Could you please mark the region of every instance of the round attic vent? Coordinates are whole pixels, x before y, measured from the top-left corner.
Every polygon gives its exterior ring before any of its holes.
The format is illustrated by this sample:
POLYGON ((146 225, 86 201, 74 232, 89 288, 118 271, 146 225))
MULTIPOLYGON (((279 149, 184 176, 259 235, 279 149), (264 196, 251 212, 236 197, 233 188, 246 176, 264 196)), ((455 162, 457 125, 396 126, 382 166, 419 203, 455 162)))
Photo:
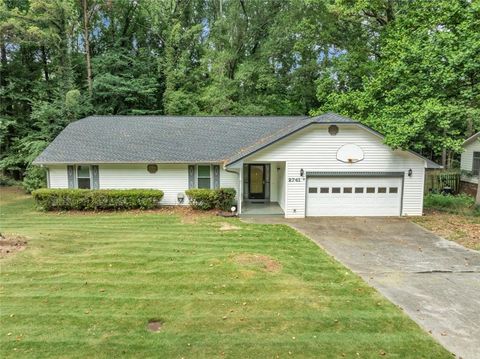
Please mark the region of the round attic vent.
POLYGON ((339 131, 339 130, 338 126, 334 125, 332 125, 328 127, 328 131, 330 135, 335 136, 339 131))
POLYGON ((147 165, 147 171, 152 174, 156 173, 158 170, 158 166, 155 164, 151 164, 147 165))

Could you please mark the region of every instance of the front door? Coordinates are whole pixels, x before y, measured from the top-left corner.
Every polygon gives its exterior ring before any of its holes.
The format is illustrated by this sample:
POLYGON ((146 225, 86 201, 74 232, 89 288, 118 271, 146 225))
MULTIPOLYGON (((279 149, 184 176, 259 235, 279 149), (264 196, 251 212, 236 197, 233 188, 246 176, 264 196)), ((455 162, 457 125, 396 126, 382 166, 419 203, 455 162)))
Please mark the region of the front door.
POLYGON ((249 199, 265 199, 265 172, 266 174, 265 168, 265 164, 249 164, 249 199))

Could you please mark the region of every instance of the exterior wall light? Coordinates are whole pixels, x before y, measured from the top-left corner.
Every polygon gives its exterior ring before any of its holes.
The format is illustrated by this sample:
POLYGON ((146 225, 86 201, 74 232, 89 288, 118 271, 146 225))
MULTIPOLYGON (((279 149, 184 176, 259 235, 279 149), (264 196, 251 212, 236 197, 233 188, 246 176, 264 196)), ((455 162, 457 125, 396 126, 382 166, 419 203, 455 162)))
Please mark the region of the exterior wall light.
POLYGON ((178 193, 177 196, 177 200, 179 204, 182 204, 184 201, 185 197, 184 193, 178 193))
POLYGON ((304 175, 304 171, 303 167, 300 171, 300 176, 303 177, 304 175))
POLYGON ((413 173, 412 169, 409 169, 408 172, 408 176, 411 177, 413 173))

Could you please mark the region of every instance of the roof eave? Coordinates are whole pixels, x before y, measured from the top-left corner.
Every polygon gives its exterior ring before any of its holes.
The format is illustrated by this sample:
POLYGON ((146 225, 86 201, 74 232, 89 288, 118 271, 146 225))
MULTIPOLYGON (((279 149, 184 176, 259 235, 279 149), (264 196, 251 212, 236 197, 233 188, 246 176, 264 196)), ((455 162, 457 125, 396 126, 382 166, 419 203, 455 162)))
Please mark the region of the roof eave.
POLYGON ((462 145, 463 146, 467 145, 474 141, 476 139, 480 137, 480 132, 478 132, 476 133, 470 137, 465 140, 462 145))
POLYGON ((200 164, 204 163, 215 164, 220 164, 224 163, 224 160, 204 160, 166 161, 163 160, 139 161, 80 161, 76 160, 72 161, 38 161, 34 160, 31 164, 43 166, 50 165, 69 165, 82 164, 87 165, 112 164, 153 164, 151 163, 160 164, 200 164))

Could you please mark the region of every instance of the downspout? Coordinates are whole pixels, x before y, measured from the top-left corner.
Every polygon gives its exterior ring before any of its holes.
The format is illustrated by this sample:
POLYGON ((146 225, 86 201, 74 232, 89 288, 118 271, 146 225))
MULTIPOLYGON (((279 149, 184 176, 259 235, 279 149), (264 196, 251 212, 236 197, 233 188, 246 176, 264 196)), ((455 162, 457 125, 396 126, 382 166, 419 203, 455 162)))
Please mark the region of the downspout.
POLYGON ((242 209, 243 189, 243 172, 242 174, 243 168, 243 163, 242 166, 236 171, 232 169, 227 168, 224 164, 223 168, 226 172, 233 173, 237 174, 239 177, 239 190, 237 196, 238 196, 237 207, 237 213, 241 215, 242 209))

